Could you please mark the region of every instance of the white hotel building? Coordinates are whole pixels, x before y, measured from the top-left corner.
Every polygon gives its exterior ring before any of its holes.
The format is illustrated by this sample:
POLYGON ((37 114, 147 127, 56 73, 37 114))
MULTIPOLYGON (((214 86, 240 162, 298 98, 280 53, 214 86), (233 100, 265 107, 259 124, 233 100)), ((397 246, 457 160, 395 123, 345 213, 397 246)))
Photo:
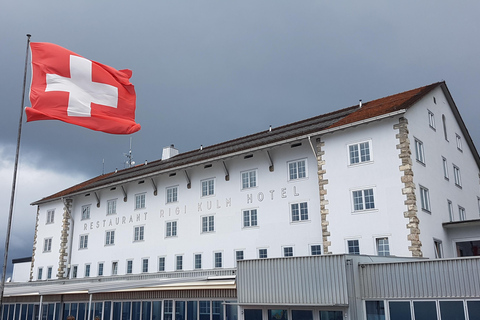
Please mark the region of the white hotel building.
POLYGON ((70 313, 78 319, 157 319, 161 320, 222 319, 399 319, 410 313, 411 319, 446 319, 453 310, 463 310, 463 319, 480 319, 480 259, 472 256, 480 256, 480 157, 445 83, 441 82, 233 140, 183 153, 172 147, 164 148, 162 159, 97 177, 32 203, 38 207, 32 259, 15 265, 13 280, 5 289, 3 319, 35 319, 35 313, 46 319, 65 319, 70 313), (434 292, 404 287, 413 281, 431 289, 454 270, 461 284, 449 284, 434 292), (385 281, 376 286, 367 280, 372 269, 376 275, 400 264, 406 267, 397 273, 397 286, 393 286, 391 273, 385 272, 385 281), (27 262, 31 268, 28 276, 18 272, 27 262), (389 293, 372 294, 374 288, 386 290, 393 287, 389 293), (421 274, 438 274, 436 279, 417 276, 421 274), (431 272, 427 263, 435 263, 431 272))

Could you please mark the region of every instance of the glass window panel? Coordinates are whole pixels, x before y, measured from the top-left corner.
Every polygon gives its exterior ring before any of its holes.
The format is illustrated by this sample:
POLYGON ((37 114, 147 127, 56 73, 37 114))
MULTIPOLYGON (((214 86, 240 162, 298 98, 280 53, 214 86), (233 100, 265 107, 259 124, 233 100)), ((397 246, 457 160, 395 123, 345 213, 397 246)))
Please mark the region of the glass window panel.
POLYGON ((185 305, 186 305, 185 301, 176 301, 175 304, 175 320, 185 320, 185 305))
POLYGON ((200 300, 199 305, 200 320, 210 320, 210 301, 201 301, 200 300))
POLYGON ((198 318, 197 305, 198 305, 197 301, 188 301, 187 304, 187 319, 190 320, 195 320, 198 318))
POLYGON ((161 319, 161 315, 162 311, 161 301, 153 301, 152 304, 152 320, 159 320, 161 319))
POLYGON ((288 318, 288 314, 287 310, 278 309, 274 309, 272 310, 268 310, 268 320, 287 320, 288 318))
POLYGON ((122 320, 130 320, 131 308, 131 302, 127 301, 129 302, 123 302, 122 311, 122 320))
POLYGON ((84 303, 79 303, 78 306, 78 311, 76 320, 85 320, 86 304, 84 303))
POLYGON ((435 301, 414 301, 413 303, 415 320, 416 319, 427 320, 437 320, 437 316, 436 305, 435 301))
POLYGON ((385 318, 385 314, 384 305, 383 301, 367 301, 365 302, 366 306, 366 310, 367 320, 384 320, 385 318))
POLYGON ((471 320, 479 320, 480 318, 480 300, 478 301, 467 301, 467 306, 469 318, 471 320))
POLYGON ((142 304, 142 314, 141 319, 144 320, 150 320, 151 314, 151 301, 143 301, 142 304))
POLYGON ((440 305, 440 309, 441 319, 456 320, 465 320, 463 301, 440 301, 439 303, 440 305))
POLYGON ((121 317, 121 303, 119 302, 114 302, 113 307, 113 319, 120 319, 121 317))
POLYGON ((226 319, 229 320, 235 320, 239 319, 238 316, 238 309, 236 304, 231 304, 229 303, 234 303, 234 301, 227 301, 227 302, 225 306, 226 312, 226 319))
POLYGON ((411 320, 411 317, 410 302, 404 301, 399 302, 395 302, 391 301, 389 304, 390 316, 390 320, 411 320))
POLYGON ((112 303, 111 301, 105 301, 104 304, 104 320, 109 320, 110 318, 112 303))
POLYGON ((171 300, 164 300, 164 315, 163 320, 172 320, 173 312, 173 301, 171 300))
POLYGON ((313 320, 313 311, 309 310, 292 310, 292 320, 313 320))
POLYGON ((341 311, 320 311, 320 320, 343 320, 343 312, 341 311))
POLYGON ((139 301, 135 301, 133 302, 132 303, 132 310, 131 315, 132 313, 132 319, 140 319, 141 312, 140 314, 141 308, 141 302, 139 301))
POLYGON ((212 320, 222 320, 224 319, 223 310, 223 306, 221 301, 212 301, 212 320))
POLYGON ((247 320, 262 320, 262 310, 260 309, 245 309, 244 312, 244 319, 247 320))

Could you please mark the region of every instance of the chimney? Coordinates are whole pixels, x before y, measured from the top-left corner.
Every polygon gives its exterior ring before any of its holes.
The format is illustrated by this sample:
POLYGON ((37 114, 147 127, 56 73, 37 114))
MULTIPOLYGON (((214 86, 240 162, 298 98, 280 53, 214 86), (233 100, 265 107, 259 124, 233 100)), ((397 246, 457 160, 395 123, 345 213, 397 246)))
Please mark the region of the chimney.
POLYGON ((166 160, 179 154, 179 151, 175 148, 173 144, 169 145, 171 146, 165 147, 163 149, 162 156, 162 160, 166 160))

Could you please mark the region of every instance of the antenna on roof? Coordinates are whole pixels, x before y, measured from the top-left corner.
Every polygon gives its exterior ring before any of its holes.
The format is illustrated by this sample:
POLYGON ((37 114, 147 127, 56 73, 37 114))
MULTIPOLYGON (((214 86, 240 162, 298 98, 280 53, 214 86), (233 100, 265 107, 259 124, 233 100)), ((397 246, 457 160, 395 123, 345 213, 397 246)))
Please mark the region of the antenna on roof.
POLYGON ((127 158, 127 161, 125 163, 127 168, 129 168, 135 165, 135 161, 133 160, 132 149, 132 137, 130 137, 130 148, 128 153, 124 153, 124 154, 127 158))

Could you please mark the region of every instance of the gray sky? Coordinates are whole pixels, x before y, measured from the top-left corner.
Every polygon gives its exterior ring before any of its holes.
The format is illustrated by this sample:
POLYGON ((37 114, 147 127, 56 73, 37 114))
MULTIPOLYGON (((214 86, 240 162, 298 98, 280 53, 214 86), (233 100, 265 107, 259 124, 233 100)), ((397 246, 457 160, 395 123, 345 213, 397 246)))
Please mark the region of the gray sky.
MULTIPOLYGON (((132 135, 134 160, 138 163, 160 159, 163 147, 173 143, 182 152, 249 134, 353 105, 360 99, 367 101, 440 81, 445 80, 475 142, 479 146, 480 56, 480 2, 476 1, 288 1, 279 0, 205 1, 74 1, 3 1, 0 13, 0 124, 0 251, 2 258, 8 211, 19 115, 27 33, 31 33, 33 42, 52 42, 90 59, 121 69, 131 68, 137 95, 136 119, 143 129, 132 135)), ((101 174, 104 166, 106 172, 124 167, 130 136, 115 136, 55 121, 37 121, 23 125, 19 173, 10 259, 31 256, 36 208, 27 204, 80 181, 101 174)))

